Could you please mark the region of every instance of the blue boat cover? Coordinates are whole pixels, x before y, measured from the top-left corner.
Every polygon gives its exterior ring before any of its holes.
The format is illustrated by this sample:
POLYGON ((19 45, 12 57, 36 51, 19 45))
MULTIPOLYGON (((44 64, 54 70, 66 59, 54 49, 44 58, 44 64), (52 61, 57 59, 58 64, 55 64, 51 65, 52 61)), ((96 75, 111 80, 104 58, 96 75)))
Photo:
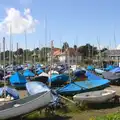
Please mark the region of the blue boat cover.
POLYGON ((37 68, 41 67, 41 64, 37 64, 36 67, 37 68))
POLYGON ((75 70, 73 73, 76 77, 80 77, 80 76, 85 74, 86 72, 86 71, 79 69, 75 70))
POLYGON ((114 66, 112 65, 108 65, 107 68, 104 69, 107 71, 114 69, 114 66))
POLYGON ((26 82, 26 87, 29 94, 32 95, 39 93, 44 92, 51 91, 51 95, 53 98, 51 101, 53 103, 57 102, 58 98, 59 97, 55 94, 53 94, 53 91, 52 93, 51 89, 48 88, 44 83, 40 82, 28 82, 27 84, 26 82))
POLYGON ((109 81, 105 79, 100 79, 102 80, 90 80, 75 82, 71 83, 67 85, 62 88, 58 89, 57 93, 58 91, 58 93, 67 94, 71 94, 81 92, 85 90, 87 90, 99 87, 105 85, 106 85, 110 82, 109 81))
POLYGON ((31 71, 27 69, 27 70, 24 71, 23 75, 26 77, 34 77, 35 75, 35 74, 31 72, 31 71))
POLYGON ((85 75, 87 76, 88 80, 97 80, 102 79, 102 78, 88 71, 87 71, 85 75))
POLYGON ((115 68, 111 70, 110 71, 110 72, 115 73, 120 72, 120 67, 116 67, 118 68, 115 68))
POLYGON ((40 82, 33 81, 35 82, 27 82, 26 84, 26 88, 29 94, 32 95, 36 94, 41 92, 50 91, 50 90, 44 83, 40 82))
POLYGON ((35 71, 37 72, 42 69, 40 68, 42 67, 38 67, 38 69, 37 67, 35 71))
POLYGON ((64 74, 58 74, 60 75, 56 74, 54 74, 50 77, 52 78, 49 78, 49 82, 50 81, 53 83, 58 83, 56 84, 63 83, 64 83, 68 81, 69 80, 69 76, 64 74))
POLYGON ((15 99, 19 99, 19 95, 16 89, 14 89, 6 86, 1 88, 0 89, 0 95, 1 97, 4 93, 4 90, 8 96, 8 94, 15 99))
POLYGON ((40 73, 44 72, 41 68, 37 73, 38 74, 42 74, 40 73))
POLYGON ((92 65, 88 65, 90 66, 87 66, 87 70, 94 70, 94 67, 92 65))
POLYGON ((15 83, 23 84, 27 82, 24 76, 22 75, 18 72, 17 72, 11 76, 10 79, 11 84, 17 84, 15 83))

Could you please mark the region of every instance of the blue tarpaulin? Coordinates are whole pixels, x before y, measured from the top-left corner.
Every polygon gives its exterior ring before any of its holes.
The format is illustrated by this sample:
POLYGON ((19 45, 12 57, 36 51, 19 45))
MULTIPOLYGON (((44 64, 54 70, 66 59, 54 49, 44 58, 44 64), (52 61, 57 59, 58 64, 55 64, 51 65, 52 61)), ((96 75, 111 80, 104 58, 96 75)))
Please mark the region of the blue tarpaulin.
POLYGON ((94 70, 94 67, 92 65, 88 65, 90 66, 87 66, 87 70, 94 70))
POLYGON ((45 84, 41 82, 35 82, 37 81, 33 82, 30 82, 26 83, 26 87, 29 94, 32 95, 36 94, 41 92, 50 91, 50 90, 45 84))
POLYGON ((36 75, 34 73, 29 70, 25 70, 23 74, 25 77, 34 77, 36 75))
POLYGON ((107 68, 104 69, 107 71, 111 70, 115 68, 113 65, 108 65, 107 68))
POLYGON ((42 74, 40 73, 44 72, 41 68, 37 73, 38 74, 42 74))
POLYGON ((78 93, 85 91, 86 91, 97 88, 99 87, 99 88, 103 86, 105 87, 109 85, 109 81, 105 79, 100 79, 102 80, 89 80, 77 82, 73 82, 69 84, 68 84, 65 86, 57 90, 57 91, 59 94, 63 94, 70 95, 78 93))
POLYGON ((95 74, 88 71, 87 71, 85 75, 87 76, 88 80, 97 80, 102 79, 102 78, 96 75, 95 74))
POLYGON ((25 77, 18 72, 17 72, 10 77, 10 81, 12 84, 19 83, 20 84, 21 82, 22 84, 27 82, 26 81, 25 77))
POLYGON ((120 72, 120 67, 116 67, 118 68, 115 68, 111 70, 110 71, 110 72, 115 73, 120 72))
POLYGON ((16 89, 14 89, 6 86, 1 88, 0 89, 0 95, 1 97, 4 93, 5 92, 7 96, 8 94, 15 99, 19 99, 19 95, 16 89))

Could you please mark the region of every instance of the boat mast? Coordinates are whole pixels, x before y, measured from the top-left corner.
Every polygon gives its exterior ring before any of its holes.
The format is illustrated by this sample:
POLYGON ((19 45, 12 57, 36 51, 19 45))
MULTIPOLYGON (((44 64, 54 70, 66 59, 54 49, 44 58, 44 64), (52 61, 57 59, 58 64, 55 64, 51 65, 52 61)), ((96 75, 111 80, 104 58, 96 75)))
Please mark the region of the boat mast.
POLYGON ((0 66, 2 64, 1 61, 1 42, 0 45, 0 66))
POLYGON ((92 60, 94 57, 94 45, 92 45, 92 60))
POLYGON ((41 54, 40 43, 40 39, 39 41, 39 64, 40 62, 41 54))
POLYGON ((35 43, 34 45, 34 57, 33 55, 34 59, 34 66, 35 64, 35 60, 36 62, 35 58, 36 54, 35 49, 35 43))
POLYGON ((100 65, 101 57, 101 53, 100 49, 101 51, 100 44, 100 38, 97 37, 97 41, 99 49, 99 63, 100 65))
POLYGON ((49 83, 49 87, 51 87, 51 71, 52 65, 52 61, 53 57, 52 59, 53 55, 53 39, 51 42, 51 53, 50 66, 50 78, 49 83))
POLYGON ((26 59, 25 59, 27 63, 28 59, 27 52, 27 33, 25 29, 25 43, 26 51, 25 56, 26 54, 26 59))
POLYGON ((13 48, 13 40, 11 40, 11 47, 12 51, 11 49, 12 59, 11 57, 12 67, 13 65, 13 55, 14 57, 13 48))
POLYGON ((68 59, 68 65, 69 77, 70 83, 71 83, 70 70, 70 52, 69 47, 67 51, 68 51, 68 57, 67 55, 68 59))
POLYGON ((115 31, 114 32, 114 37, 115 49, 117 48, 116 40, 115 31))
POLYGON ((17 43, 17 65, 18 63, 18 41, 17 43))
MULTIPOLYGON (((114 37, 115 49, 116 51, 117 47, 116 40, 115 31, 114 32, 114 37)), ((117 61, 119 67, 119 55, 118 57, 118 60, 117 61)), ((116 62, 116 61, 115 60, 115 62, 116 62)))
POLYGON ((50 58, 50 63, 52 67, 53 64, 53 45, 54 47, 53 43, 54 41, 53 40, 51 41, 51 32, 49 30, 49 39, 51 42, 50 42, 51 54, 50 53, 48 57, 50 58))
MULTIPOLYGON (((4 67, 3 66, 4 70, 4 86, 6 86, 5 71, 5 37, 3 37, 3 59, 4 63, 3 65, 4 67)), ((4 89, 4 98, 6 98, 6 93, 4 89)))
POLYGON ((44 30, 45 28, 45 67, 47 64, 47 47, 46 49, 47 45, 47 17, 45 17, 44 30))
POLYGON ((9 56, 9 66, 11 63, 11 40, 12 38, 11 33, 11 28, 12 30, 11 25, 10 23, 10 43, 9 56))
POLYGON ((24 47, 23 49, 23 66, 24 64, 24 47))
MULTIPOLYGON (((76 68, 77 70, 78 60, 78 55, 77 48, 76 48, 75 52, 76 52, 76 68)), ((78 37, 76 35, 76 46, 77 47, 78 41, 78 37)))

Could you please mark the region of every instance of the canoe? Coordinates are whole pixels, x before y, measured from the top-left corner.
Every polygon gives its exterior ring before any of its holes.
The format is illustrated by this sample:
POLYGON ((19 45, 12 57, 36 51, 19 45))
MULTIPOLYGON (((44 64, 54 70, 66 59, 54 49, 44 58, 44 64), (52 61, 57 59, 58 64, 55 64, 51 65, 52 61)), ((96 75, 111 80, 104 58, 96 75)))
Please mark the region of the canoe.
POLYGON ((79 102, 83 102, 83 101, 87 103, 103 103, 111 99, 116 95, 116 91, 112 90, 99 90, 101 91, 88 92, 74 95, 73 97, 74 101, 79 102))
POLYGON ((51 95, 51 92, 47 91, 49 92, 44 92, 29 96, 23 99, 16 100, 5 104, 0 106, 0 119, 6 119, 15 117, 23 115, 31 112, 37 110, 37 109, 46 107, 51 101, 53 99, 51 95))

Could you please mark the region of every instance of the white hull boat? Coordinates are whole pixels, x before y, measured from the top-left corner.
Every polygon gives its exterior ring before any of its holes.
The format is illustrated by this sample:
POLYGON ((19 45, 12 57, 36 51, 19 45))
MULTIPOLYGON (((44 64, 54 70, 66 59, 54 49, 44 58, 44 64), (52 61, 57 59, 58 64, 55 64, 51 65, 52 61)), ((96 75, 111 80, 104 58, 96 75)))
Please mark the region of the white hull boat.
POLYGON ((50 103, 53 98, 50 91, 46 91, 48 92, 37 93, 39 94, 32 95, 23 99, 16 100, 12 102, 6 103, 5 104, 0 106, 0 119, 6 119, 15 117, 23 115, 31 112, 40 108, 44 108, 45 107, 50 103))
POLYGON ((116 91, 112 90, 99 90, 101 91, 96 91, 83 93, 74 95, 73 97, 74 101, 79 102, 94 103, 102 103, 107 101, 111 99, 116 95, 116 91))

